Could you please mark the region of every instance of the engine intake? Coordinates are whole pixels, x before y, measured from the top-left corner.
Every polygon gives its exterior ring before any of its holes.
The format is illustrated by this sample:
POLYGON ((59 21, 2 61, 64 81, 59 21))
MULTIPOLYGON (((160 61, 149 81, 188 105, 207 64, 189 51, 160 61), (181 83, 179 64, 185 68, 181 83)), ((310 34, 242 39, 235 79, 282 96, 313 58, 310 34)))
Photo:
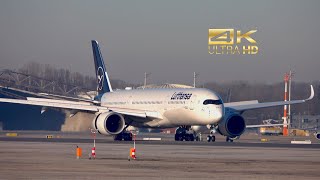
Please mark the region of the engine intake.
POLYGON ((320 132, 316 132, 315 135, 315 136, 319 141, 320 139, 320 132))
POLYGON ((246 127, 244 118, 241 116, 237 114, 231 114, 223 119, 219 124, 218 127, 218 132, 223 135, 226 136, 233 138, 240 136, 245 130, 246 127))
POLYGON ((96 116, 96 117, 93 121, 93 126, 100 134, 109 135, 114 135, 118 134, 122 132, 125 126, 125 121, 122 115, 119 114, 114 112, 105 112, 107 113, 102 113, 96 116))

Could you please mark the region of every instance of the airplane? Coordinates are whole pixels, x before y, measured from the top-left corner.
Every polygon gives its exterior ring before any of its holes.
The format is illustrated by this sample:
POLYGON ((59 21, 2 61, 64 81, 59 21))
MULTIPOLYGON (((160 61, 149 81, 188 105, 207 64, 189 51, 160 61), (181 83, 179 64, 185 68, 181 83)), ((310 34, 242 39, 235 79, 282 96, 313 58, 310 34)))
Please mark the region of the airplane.
MULTIPOLYGON (((315 93, 311 84, 311 93, 309 98, 300 100, 270 102, 260 103, 256 100, 252 101, 247 101, 224 103, 219 95, 214 91, 204 88, 191 88, 185 89, 181 88, 163 89, 144 89, 122 90, 113 91, 100 49, 98 42, 93 39, 91 42, 95 67, 97 83, 97 96, 91 101, 84 101, 61 100, 45 98, 10 99, 6 98, 0 98, 0 102, 22 104, 67 109, 77 112, 82 111, 96 114, 91 126, 101 134, 106 135, 114 135, 116 140, 132 140, 132 136, 126 130, 129 126, 147 128, 177 128, 175 136, 175 140, 193 140, 193 134, 188 133, 190 130, 199 131, 205 128, 209 129, 211 133, 210 137, 211 141, 215 141, 215 136, 212 134, 216 132, 226 137, 226 141, 231 142, 241 136, 247 127, 244 119, 242 115, 244 111, 276 106, 303 103, 313 98, 315 93)), ((250 126, 253 127, 260 127, 265 125, 250 126)))

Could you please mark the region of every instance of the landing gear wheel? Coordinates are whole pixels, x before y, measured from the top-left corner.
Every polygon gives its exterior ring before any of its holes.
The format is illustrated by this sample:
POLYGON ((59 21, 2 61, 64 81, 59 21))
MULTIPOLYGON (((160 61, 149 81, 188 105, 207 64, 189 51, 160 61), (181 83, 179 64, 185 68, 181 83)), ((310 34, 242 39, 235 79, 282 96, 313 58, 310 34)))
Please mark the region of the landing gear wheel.
POLYGON ((175 137, 176 137, 176 141, 183 141, 184 139, 182 135, 180 134, 176 134, 175 137))
POLYGON ((215 142, 215 136, 213 135, 208 135, 207 137, 207 141, 210 142, 215 142))
POLYGON ((185 141, 194 141, 194 135, 192 134, 185 134, 185 141))
POLYGON ((115 135, 114 138, 115 141, 123 141, 121 140, 128 141, 132 141, 132 134, 128 132, 122 132, 122 133, 115 135))
POLYGON ((214 135, 212 135, 212 140, 210 141, 215 142, 216 139, 214 135))
POLYGON ((123 140, 126 141, 132 141, 132 134, 130 133, 123 133, 123 140))
POLYGON ((115 135, 114 138, 115 141, 122 141, 123 137, 122 138, 122 133, 115 135))
POLYGON ((211 142, 212 138, 209 134, 207 137, 207 142, 211 142))
POLYGON ((233 142, 233 139, 232 139, 228 137, 226 137, 226 142, 233 142))
POLYGON ((190 141, 194 141, 195 139, 193 134, 189 134, 190 140, 190 141))
POLYGON ((186 128, 182 127, 180 127, 176 129, 175 136, 175 141, 183 141, 183 140, 187 141, 188 139, 188 137, 186 135, 186 128))
POLYGON ((207 137, 207 141, 210 142, 215 142, 215 136, 213 135, 208 135, 207 137))
POLYGON ((181 135, 175 134, 175 141, 179 141, 179 136, 181 135))

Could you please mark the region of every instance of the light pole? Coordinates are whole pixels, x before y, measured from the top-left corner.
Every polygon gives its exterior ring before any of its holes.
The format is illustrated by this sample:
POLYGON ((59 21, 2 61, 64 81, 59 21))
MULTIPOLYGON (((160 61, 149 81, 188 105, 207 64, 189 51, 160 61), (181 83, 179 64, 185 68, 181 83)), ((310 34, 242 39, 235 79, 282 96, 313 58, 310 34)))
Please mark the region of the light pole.
MULTIPOLYGON (((288 101, 291 101, 291 90, 292 78, 294 73, 291 69, 289 72, 289 78, 288 76, 289 80, 289 85, 288 83, 289 87, 289 91, 288 94, 289 92, 288 97, 288 101)), ((291 125, 291 106, 289 103, 288 108, 288 126, 290 129, 291 125)))
POLYGON ((197 78, 199 74, 198 75, 195 71, 193 77, 193 87, 196 88, 196 78, 197 78))
POLYGON ((143 90, 145 88, 147 83, 147 78, 152 74, 150 73, 145 72, 144 75, 144 83, 143 90))

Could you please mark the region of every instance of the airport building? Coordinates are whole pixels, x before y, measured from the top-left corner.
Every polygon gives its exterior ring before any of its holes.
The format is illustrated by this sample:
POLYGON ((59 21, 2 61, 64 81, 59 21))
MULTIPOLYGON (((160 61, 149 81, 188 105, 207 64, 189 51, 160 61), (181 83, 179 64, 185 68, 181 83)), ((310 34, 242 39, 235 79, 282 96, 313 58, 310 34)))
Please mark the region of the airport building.
POLYGON ((320 115, 293 115, 292 117, 291 126, 292 128, 303 129, 319 129, 320 124, 319 124, 320 119, 320 115))

